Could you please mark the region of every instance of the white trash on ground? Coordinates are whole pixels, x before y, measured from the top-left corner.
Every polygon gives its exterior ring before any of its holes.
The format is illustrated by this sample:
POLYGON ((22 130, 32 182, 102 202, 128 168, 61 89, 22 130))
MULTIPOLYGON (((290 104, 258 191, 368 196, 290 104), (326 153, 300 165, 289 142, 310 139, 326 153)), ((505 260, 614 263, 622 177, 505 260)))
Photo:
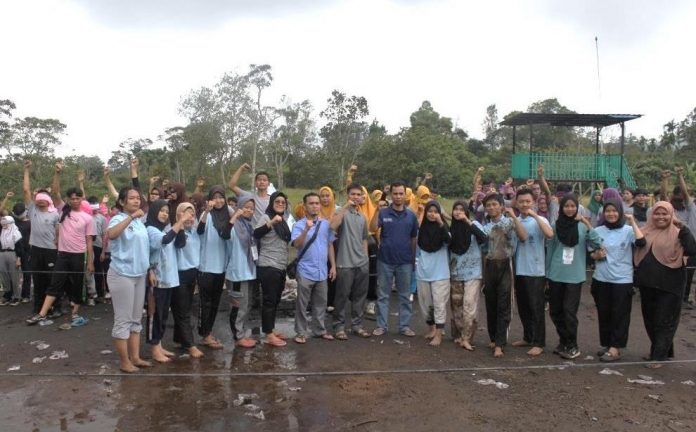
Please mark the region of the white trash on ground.
POLYGON ((21 368, 21 366, 19 365, 11 365, 7 370, 8 372, 19 371, 21 368))
POLYGON ((510 386, 508 384, 490 379, 483 379, 475 381, 479 384, 484 385, 495 385, 496 388, 501 389, 506 389, 510 386))
POLYGON ((46 356, 43 356, 39 357, 35 357, 32 361, 33 364, 39 364, 43 362, 47 357, 46 356))
POLYGON ((622 376, 624 375, 620 372, 612 369, 607 368, 603 368, 599 373, 599 374, 606 375, 613 375, 622 376))
POLYGON ((54 351, 50 357, 48 357, 52 360, 55 360, 64 359, 69 357, 68 353, 64 350, 62 351, 54 351))

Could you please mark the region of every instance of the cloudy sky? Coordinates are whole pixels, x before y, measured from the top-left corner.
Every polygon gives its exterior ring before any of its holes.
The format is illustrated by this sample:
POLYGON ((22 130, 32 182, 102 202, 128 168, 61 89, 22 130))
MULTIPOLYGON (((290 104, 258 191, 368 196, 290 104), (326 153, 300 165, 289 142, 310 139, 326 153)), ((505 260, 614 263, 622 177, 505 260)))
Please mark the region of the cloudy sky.
POLYGON ((105 157, 125 138, 157 137, 165 128, 186 124, 178 114, 179 100, 191 89, 214 84, 225 71, 245 72, 249 64, 271 64, 275 80, 266 103, 273 104, 284 94, 296 101, 308 98, 319 112, 333 89, 367 97, 372 115, 394 132, 408 124, 409 115, 427 98, 441 114, 451 117, 473 136, 480 137, 486 105, 497 103, 500 114, 524 109, 533 101, 554 97, 578 112, 640 113, 646 116, 627 125, 628 133, 657 137, 663 124, 673 118, 680 120, 696 106, 696 57, 692 54, 696 33, 696 2, 685 0, 658 2, 646 0, 512 1, 478 2, 438 0, 197 0, 40 0, 0 2, 0 26, 3 30, 0 99, 12 99, 18 106, 18 114, 58 118, 69 126, 60 154, 81 153, 105 157), (598 87, 594 37, 599 37, 601 92, 598 87))

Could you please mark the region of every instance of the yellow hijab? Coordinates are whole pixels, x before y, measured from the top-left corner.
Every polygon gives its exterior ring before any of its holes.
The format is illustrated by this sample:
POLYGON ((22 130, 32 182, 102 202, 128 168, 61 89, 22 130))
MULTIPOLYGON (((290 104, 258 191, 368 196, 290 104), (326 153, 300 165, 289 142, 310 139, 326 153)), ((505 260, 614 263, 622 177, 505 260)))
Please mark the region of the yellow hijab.
POLYGON ((325 219, 330 220, 334 214, 335 210, 335 195, 332 189, 328 186, 324 186, 319 189, 319 195, 321 196, 322 192, 326 190, 330 195, 330 200, 328 206, 321 205, 320 213, 321 217, 325 219))
POLYGON ((364 202, 358 206, 358 210, 367 218, 368 225, 377 210, 375 205, 372 200, 366 188, 363 186, 361 187, 363 194, 364 198, 364 202))

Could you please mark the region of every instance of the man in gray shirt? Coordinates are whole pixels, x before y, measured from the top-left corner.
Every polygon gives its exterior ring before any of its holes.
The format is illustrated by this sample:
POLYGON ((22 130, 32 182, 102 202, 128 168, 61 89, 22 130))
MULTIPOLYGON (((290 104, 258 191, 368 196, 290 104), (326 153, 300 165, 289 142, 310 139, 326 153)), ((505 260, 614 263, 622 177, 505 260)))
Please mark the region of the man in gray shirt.
POLYGON ((335 337, 339 340, 347 340, 345 329, 345 314, 346 302, 351 298, 351 308, 352 312, 351 327, 353 332, 362 337, 370 337, 370 333, 364 330, 362 325, 364 306, 368 289, 369 266, 368 245, 368 223, 364 216, 357 210, 357 205, 362 198, 362 189, 360 185, 353 183, 347 187, 348 200, 342 208, 336 211, 331 221, 331 229, 337 232, 338 244, 336 261, 337 271, 336 293, 334 302, 335 308, 333 316, 334 320, 335 337))
POLYGON ((233 190, 238 197, 240 197, 245 194, 252 195, 255 205, 254 214, 252 218, 252 225, 256 226, 261 217, 263 216, 269 204, 270 195, 268 192, 268 188, 270 184, 269 174, 264 171, 257 172, 255 176, 255 192, 245 191, 238 186, 239 178, 244 171, 251 171, 251 166, 247 163, 243 163, 235 172, 231 177, 227 187, 233 190))

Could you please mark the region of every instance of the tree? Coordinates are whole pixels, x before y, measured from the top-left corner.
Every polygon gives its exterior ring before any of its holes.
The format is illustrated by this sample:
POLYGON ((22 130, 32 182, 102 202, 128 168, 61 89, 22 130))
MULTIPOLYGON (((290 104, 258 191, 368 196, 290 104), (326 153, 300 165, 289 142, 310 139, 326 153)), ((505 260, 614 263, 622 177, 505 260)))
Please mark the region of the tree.
POLYGON ((251 64, 250 69, 246 76, 254 92, 254 108, 250 112, 250 119, 253 125, 253 135, 251 138, 250 143, 252 150, 251 177, 254 178, 256 173, 257 159, 257 155, 260 143, 265 140, 269 139, 268 135, 272 129, 273 119, 270 117, 277 111, 272 107, 267 107, 262 105, 262 95, 264 90, 272 84, 273 78, 271 71, 271 66, 266 64, 262 65, 251 64))
POLYGON ((319 115, 328 122, 321 128, 319 134, 323 140, 323 150, 330 156, 329 161, 337 177, 337 184, 344 185, 345 173, 349 166, 353 164, 357 155, 360 150, 369 127, 363 120, 369 113, 368 104, 366 98, 359 96, 349 96, 335 89, 327 101, 327 106, 319 115))
POLYGON ((498 149, 501 145, 501 137, 498 123, 499 123, 498 111, 496 105, 492 104, 486 108, 486 116, 482 124, 485 139, 482 141, 491 149, 498 149))
POLYGON ((53 156, 55 148, 61 144, 61 137, 66 129, 66 125, 55 119, 42 119, 35 117, 26 117, 19 119, 15 119, 11 124, 6 122, 5 125, 0 125, 3 128, 1 142, 4 149, 9 156, 18 159, 32 158, 38 156, 53 156))
POLYGON ((268 157, 272 162, 276 170, 277 182, 277 187, 280 189, 284 188, 284 170, 290 156, 301 154, 304 150, 310 146, 314 136, 313 123, 311 116, 312 107, 308 100, 294 104, 284 97, 280 103, 284 106, 275 110, 281 123, 275 128, 274 135, 267 148, 268 157))

